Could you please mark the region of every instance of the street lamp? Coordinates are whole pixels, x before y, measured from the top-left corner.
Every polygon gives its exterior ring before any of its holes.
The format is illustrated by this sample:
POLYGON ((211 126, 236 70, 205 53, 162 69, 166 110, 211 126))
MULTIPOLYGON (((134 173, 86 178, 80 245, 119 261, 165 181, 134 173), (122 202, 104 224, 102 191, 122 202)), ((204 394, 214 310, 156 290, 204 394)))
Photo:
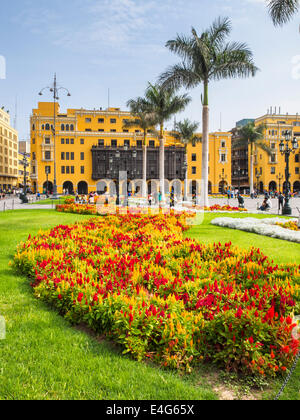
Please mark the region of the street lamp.
POLYGON ((27 172, 27 168, 29 165, 28 160, 28 156, 26 153, 22 153, 23 157, 22 161, 20 163, 22 164, 24 171, 24 178, 23 193, 20 197, 24 204, 28 202, 27 195, 27 175, 26 177, 27 172))
POLYGON ((279 182, 279 192, 281 192, 281 182, 284 178, 284 177, 280 172, 278 176, 277 174, 277 178, 279 182))
POLYGON ((40 96, 42 96, 45 90, 49 90, 53 95, 54 117, 54 123, 52 129, 54 144, 54 178, 53 195, 53 199, 57 199, 57 190, 56 169, 56 103, 59 99, 58 95, 59 91, 64 91, 66 92, 68 97, 72 96, 71 95, 69 91, 66 88, 62 87, 57 87, 56 73, 54 76, 54 81, 53 86, 43 88, 39 93, 40 96))
POLYGON ((288 130, 287 130, 283 132, 285 139, 285 140, 282 139, 279 145, 280 153, 285 156, 286 167, 285 174, 286 181, 285 200, 285 204, 283 208, 282 214, 285 215, 290 215, 292 214, 292 210, 289 204, 289 182, 290 176, 289 161, 290 155, 295 153, 295 152, 298 148, 298 142, 296 137, 295 136, 291 142, 292 132, 288 130), (289 144, 290 140, 292 146, 290 149, 289 144))
POLYGON ((45 170, 46 174, 46 184, 47 188, 46 186, 47 189, 46 194, 47 198, 49 197, 48 193, 49 189, 49 183, 48 179, 50 172, 50 168, 48 167, 46 167, 46 172, 45 170))
POLYGON ((259 184, 259 180, 261 176, 260 172, 259 174, 258 172, 256 175, 257 182, 256 185, 257 193, 259 194, 260 193, 259 184))

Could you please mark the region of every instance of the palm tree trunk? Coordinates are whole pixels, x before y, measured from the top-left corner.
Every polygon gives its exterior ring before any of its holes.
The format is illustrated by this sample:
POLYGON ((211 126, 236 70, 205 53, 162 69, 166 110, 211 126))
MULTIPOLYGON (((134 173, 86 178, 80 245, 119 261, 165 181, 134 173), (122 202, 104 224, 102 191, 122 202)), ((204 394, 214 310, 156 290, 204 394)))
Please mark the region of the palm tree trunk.
POLYGON ((165 176, 165 141, 163 131, 163 126, 161 123, 160 130, 160 139, 159 158, 159 165, 160 185, 160 190, 162 198, 162 203, 165 203, 165 182, 164 184, 165 176))
POLYGON ((254 162, 253 149, 253 145, 251 142, 250 149, 250 196, 253 192, 254 194, 254 162))
MULTIPOLYGON (((187 202, 188 200, 188 164, 185 173, 184 190, 184 201, 187 202)), ((185 146, 185 162, 187 165, 188 161, 187 146, 185 146)))
POLYGON ((146 142, 144 142, 143 149, 143 176, 142 193, 142 197, 145 198, 147 197, 147 146, 146 142))
POLYGON ((202 151, 202 176, 201 195, 200 202, 201 206, 209 206, 208 193, 208 180, 209 150, 209 117, 208 94, 208 82, 204 82, 204 90, 203 111, 202 118, 203 124, 203 128, 202 151))

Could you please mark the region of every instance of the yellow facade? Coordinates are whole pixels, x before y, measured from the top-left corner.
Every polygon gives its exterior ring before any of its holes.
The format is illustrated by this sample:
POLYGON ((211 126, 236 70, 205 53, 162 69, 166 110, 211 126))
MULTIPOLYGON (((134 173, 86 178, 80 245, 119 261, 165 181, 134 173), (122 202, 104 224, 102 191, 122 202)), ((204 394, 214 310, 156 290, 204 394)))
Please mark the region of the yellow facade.
MULTIPOLYGON (((209 193, 214 194, 223 193, 231 187, 231 133, 223 132, 217 132, 209 134, 209 193)), ((188 179, 194 181, 201 179, 202 163, 202 143, 197 143, 194 145, 189 145, 187 150, 188 154, 188 179)))
MULTIPOLYGON (((92 146, 97 145, 101 141, 103 146, 123 147, 125 142, 134 148, 143 138, 143 133, 137 128, 124 128, 124 121, 133 118, 129 112, 122 111, 118 108, 111 108, 104 110, 69 109, 66 114, 62 114, 57 103, 56 110, 56 165, 58 193, 62 194, 69 182, 73 185, 74 191, 78 189, 79 182, 87 182, 89 192, 96 191, 97 181, 92 179, 92 146)), ((48 179, 49 183, 53 183, 54 167, 54 149, 52 128, 54 120, 53 116, 54 110, 53 103, 40 102, 37 109, 34 109, 31 118, 31 155, 32 163, 31 178, 33 190, 44 192, 47 184, 46 167, 50 170, 48 179)), ((219 188, 222 181, 227 185, 231 185, 231 133, 215 133, 210 135, 210 175, 211 189, 213 193, 219 192, 219 188)), ((197 144, 194 148, 191 144, 188 148, 189 180, 196 180, 201 179, 201 158, 202 148, 201 144, 197 144), (194 159, 193 155, 196 155, 196 162, 194 159)), ((150 133, 147 139, 147 146, 159 147, 159 140, 150 133)), ((166 147, 180 144, 166 131, 166 147)))
POLYGON ((18 134, 16 130, 11 127, 10 122, 10 115, 2 109, 0 109, 0 190, 4 190, 8 191, 16 187, 17 187, 18 177, 18 134))
MULTIPOLYGON (((279 191, 283 192, 283 186, 285 182, 285 170, 286 166, 285 157, 280 154, 279 145, 282 139, 284 139, 283 132, 287 130, 292 131, 292 135, 291 140, 294 136, 298 139, 298 143, 300 148, 300 117, 297 115, 276 115, 278 114, 270 115, 268 114, 255 120, 256 127, 261 124, 266 125, 265 136, 265 143, 274 151, 271 157, 265 152, 259 149, 255 150, 254 161, 254 183, 257 189, 261 191, 279 191)), ((300 192, 300 150, 298 149, 295 154, 290 154, 290 186, 292 192, 300 192)), ((250 151, 249 158, 250 160, 250 151)))

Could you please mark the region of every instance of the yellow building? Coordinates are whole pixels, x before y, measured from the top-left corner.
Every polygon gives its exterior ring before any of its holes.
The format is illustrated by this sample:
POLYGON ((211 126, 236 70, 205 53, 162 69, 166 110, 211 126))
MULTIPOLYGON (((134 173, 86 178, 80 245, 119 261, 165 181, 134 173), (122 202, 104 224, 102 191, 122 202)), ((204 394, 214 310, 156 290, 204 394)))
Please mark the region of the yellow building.
MULTIPOLYGON (((266 125, 265 136, 265 143, 271 148, 273 152, 271 156, 259 149, 255 150, 254 161, 254 183, 259 191, 284 191, 286 183, 285 180, 285 170, 286 166, 285 157, 280 153, 279 146, 282 139, 284 139, 283 132, 289 129, 292 133, 292 138, 297 137, 299 148, 300 146, 300 119, 299 115, 289 115, 267 114, 255 120, 255 126, 262 124, 266 125)), ((293 192, 300 192, 300 149, 298 149, 295 154, 290 154, 290 190, 293 192)))
MULTIPOLYGON (((70 109, 65 113, 61 113, 58 103, 56 109, 56 168, 58 193, 78 191, 79 193, 97 191, 97 180, 93 174, 93 156, 92 151, 93 147, 112 148, 121 148, 125 145, 134 148, 142 148, 143 134, 139 128, 124 128, 124 121, 133 118, 129 112, 122 111, 118 108, 101 109, 97 110, 70 109)), ((54 166, 53 117, 53 103, 45 102, 40 102, 37 109, 34 109, 31 118, 31 176, 32 186, 35 191, 45 191, 47 187, 47 170, 48 172, 48 190, 52 191, 53 185, 54 166)), ((231 133, 220 133, 210 135, 210 180, 211 192, 216 193, 231 184, 231 133)), ((188 146, 189 179, 195 181, 201 178, 201 158, 202 148, 201 144, 188 146)), ((166 131, 166 149, 176 146, 182 149, 181 145, 166 131)), ((159 140, 150 133, 147 139, 147 147, 152 148, 158 148, 159 140)), ((149 159, 151 162, 151 156, 149 152, 149 159)))
POLYGON ((7 191, 17 187, 18 177, 18 134, 16 130, 11 127, 10 122, 10 115, 2 109, 0 109, 0 190, 5 190, 7 191))
MULTIPOLYGON (((209 194, 214 194, 225 193, 229 186, 231 189, 231 133, 223 132, 218 132, 209 134, 209 194)), ((202 143, 197 143, 194 145, 189 145, 187 150, 188 154, 188 178, 194 182, 201 179, 202 165, 202 143)))

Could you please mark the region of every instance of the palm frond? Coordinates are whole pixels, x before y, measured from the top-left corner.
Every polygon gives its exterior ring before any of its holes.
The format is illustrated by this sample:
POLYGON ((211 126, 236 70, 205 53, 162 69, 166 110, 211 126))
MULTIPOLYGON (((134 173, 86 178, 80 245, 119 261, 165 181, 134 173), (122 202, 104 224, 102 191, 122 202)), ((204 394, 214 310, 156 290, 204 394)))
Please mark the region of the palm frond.
POLYGON ((290 21, 292 17, 296 14, 299 9, 299 0, 271 0, 269 1, 268 2, 268 9, 274 24, 277 25, 282 25, 290 21))

